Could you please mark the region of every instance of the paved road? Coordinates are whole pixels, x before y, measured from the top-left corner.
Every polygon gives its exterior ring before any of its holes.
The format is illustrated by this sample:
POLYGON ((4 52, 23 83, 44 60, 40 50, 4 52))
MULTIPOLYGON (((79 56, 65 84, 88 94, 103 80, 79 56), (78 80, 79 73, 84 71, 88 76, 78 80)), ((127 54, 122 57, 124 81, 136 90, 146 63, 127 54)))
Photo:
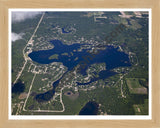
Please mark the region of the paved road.
POLYGON ((23 111, 26 111, 25 107, 28 99, 30 95, 30 91, 31 91, 34 80, 36 76, 36 73, 35 73, 30 86, 28 94, 23 107, 23 111))
POLYGON ((25 50, 29 43, 33 41, 34 40, 32 40, 35 35, 36 32, 39 27, 40 24, 45 14, 46 13, 43 13, 40 19, 36 28, 35 28, 34 32, 31 37, 27 44, 26 45, 23 50, 23 56, 25 60, 25 62, 21 70, 18 74, 16 79, 13 84, 15 84, 20 77, 27 63, 28 58, 27 58, 25 54, 25 50))

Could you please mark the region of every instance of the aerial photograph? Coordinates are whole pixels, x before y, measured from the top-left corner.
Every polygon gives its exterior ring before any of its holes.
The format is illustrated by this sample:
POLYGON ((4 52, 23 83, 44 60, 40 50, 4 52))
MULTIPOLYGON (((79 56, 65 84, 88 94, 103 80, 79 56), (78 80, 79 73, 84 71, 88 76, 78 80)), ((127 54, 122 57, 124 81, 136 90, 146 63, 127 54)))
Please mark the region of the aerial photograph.
POLYGON ((38 115, 79 115, 101 115, 105 116, 120 115, 149 115, 149 59, 149 11, 99 11, 95 10, 81 11, 83 10, 75 11, 43 11, 24 11, 23 9, 20 11, 11 11, 11 40, 9 45, 11 46, 11 75, 10 96, 11 102, 10 106, 11 110, 11 115, 38 115))

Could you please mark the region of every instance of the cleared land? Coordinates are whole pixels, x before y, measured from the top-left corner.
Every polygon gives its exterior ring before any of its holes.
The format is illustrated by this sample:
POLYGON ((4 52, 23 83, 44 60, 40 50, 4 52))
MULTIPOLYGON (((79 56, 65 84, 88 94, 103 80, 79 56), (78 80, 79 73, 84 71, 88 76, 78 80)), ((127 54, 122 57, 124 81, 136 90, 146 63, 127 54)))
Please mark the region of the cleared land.
POLYGON ((148 99, 145 99, 144 102, 144 104, 133 105, 134 111, 135 109, 135 114, 138 115, 147 115, 148 113, 148 99))
POLYGON ((126 82, 129 88, 129 92, 132 94, 147 94, 147 88, 143 87, 139 82, 139 79, 137 78, 128 78, 127 77, 126 82))

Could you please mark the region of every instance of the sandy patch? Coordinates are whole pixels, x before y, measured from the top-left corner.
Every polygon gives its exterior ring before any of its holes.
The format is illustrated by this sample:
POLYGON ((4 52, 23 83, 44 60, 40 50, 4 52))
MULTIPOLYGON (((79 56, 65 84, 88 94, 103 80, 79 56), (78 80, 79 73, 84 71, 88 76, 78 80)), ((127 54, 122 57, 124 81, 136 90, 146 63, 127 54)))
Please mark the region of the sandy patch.
POLYGON ((21 99, 25 99, 27 97, 27 93, 21 93, 18 98, 21 99))

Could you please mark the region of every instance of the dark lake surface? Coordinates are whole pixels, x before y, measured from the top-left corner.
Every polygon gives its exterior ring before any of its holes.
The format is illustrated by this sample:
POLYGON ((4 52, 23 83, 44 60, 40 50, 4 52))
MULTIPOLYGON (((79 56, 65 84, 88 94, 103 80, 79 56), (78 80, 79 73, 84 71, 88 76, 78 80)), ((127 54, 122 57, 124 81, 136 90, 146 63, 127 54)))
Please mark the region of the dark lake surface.
POLYGON ((12 88, 12 93, 19 94, 23 92, 24 92, 25 88, 24 82, 23 84, 21 80, 17 80, 19 81, 13 85, 12 88))
POLYGON ((97 115, 98 111, 98 109, 99 105, 95 102, 93 101, 89 101, 81 110, 79 113, 79 115, 97 115))
MULTIPOLYGON (((92 54, 87 52, 87 50, 77 51, 80 47, 80 44, 67 45, 63 44, 60 40, 53 40, 49 42, 51 43, 55 46, 54 48, 49 50, 34 51, 28 55, 34 61, 41 64, 48 64, 54 62, 62 62, 64 66, 65 66, 69 69, 67 70, 71 70, 78 64, 84 64, 85 61, 85 66, 83 66, 85 68, 81 68, 80 73, 84 75, 86 74, 86 70, 91 64, 100 63, 106 63, 106 68, 108 72, 111 69, 118 67, 127 66, 131 66, 128 55, 126 53, 118 51, 118 48, 114 48, 113 46, 106 46, 106 50, 103 50, 98 53, 99 54, 94 55, 94 59, 90 59, 86 57, 92 57, 92 54), (58 59, 49 59, 50 55, 51 56, 55 54, 59 54, 58 59), (63 53, 67 53, 69 55, 63 55, 63 53), (90 61, 87 61, 83 58, 87 58, 88 60, 90 61)), ((105 74, 104 71, 103 74, 105 74)))
MULTIPOLYGON (((96 63, 106 63, 106 69, 108 70, 104 70, 99 73, 99 78, 94 78, 88 83, 76 83, 79 85, 83 85, 88 84, 95 81, 99 79, 104 79, 108 77, 116 74, 116 73, 111 71, 111 69, 118 67, 131 66, 129 58, 127 53, 122 52, 118 51, 118 48, 114 48, 113 46, 106 46, 106 49, 104 50, 99 51, 98 54, 94 54, 94 55, 88 52, 87 53, 87 49, 83 49, 82 51, 78 51, 79 47, 80 49, 80 44, 67 45, 62 43, 60 40, 51 40, 50 43, 51 43, 55 46, 54 47, 53 49, 46 50, 34 51, 28 55, 32 60, 38 63, 43 64, 48 64, 54 62, 62 62, 64 66, 68 67, 68 71, 72 70, 73 68, 79 64, 80 64, 79 73, 83 74, 81 75, 86 75, 86 71, 89 66, 96 63), (50 55, 51 56, 55 54, 58 54, 58 59, 49 59, 50 55)), ((59 80, 58 80, 54 83, 53 84, 54 88, 58 86, 59 82, 59 80)), ((43 99, 43 96, 39 96, 42 97, 43 99)))
POLYGON ((51 90, 50 90, 44 93, 38 94, 35 96, 36 101, 41 102, 49 101, 53 96, 55 94, 55 90, 53 89, 51 90))
MULTIPOLYGON (((51 100, 51 99, 55 93, 55 90, 59 83, 59 81, 64 77, 61 77, 61 78, 54 82, 53 85, 53 89, 50 90, 44 93, 37 94, 35 97, 36 101, 41 102, 45 102, 51 100)), ((65 75, 64 73, 63 75, 65 75)))
POLYGON ((106 70, 108 71, 102 71, 99 73, 99 77, 97 78, 95 78, 95 77, 90 80, 89 82, 85 83, 76 82, 78 86, 81 85, 87 85, 91 83, 100 79, 104 79, 103 80, 108 77, 111 76, 115 75, 116 73, 117 72, 110 71, 106 70))
POLYGON ((62 33, 70 33, 71 31, 72 30, 66 31, 65 28, 62 28, 62 33))

